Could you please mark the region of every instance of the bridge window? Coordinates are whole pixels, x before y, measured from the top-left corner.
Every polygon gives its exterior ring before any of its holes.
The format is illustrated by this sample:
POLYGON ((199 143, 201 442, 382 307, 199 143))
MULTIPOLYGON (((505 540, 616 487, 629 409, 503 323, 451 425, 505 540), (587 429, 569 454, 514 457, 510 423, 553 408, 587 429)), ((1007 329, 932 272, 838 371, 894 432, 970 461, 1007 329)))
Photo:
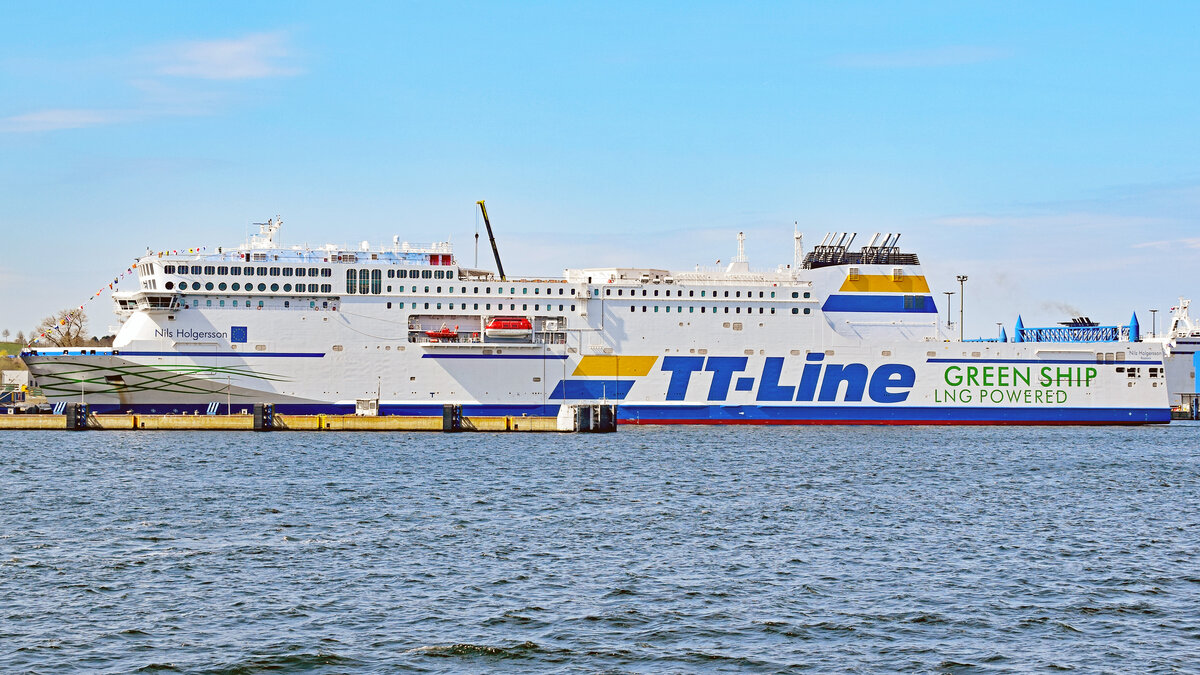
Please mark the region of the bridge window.
POLYGON ((367 269, 359 269, 359 294, 368 294, 370 289, 370 271, 367 269))
POLYGON ((375 269, 372 271, 371 282, 372 294, 380 294, 381 292, 382 271, 379 269, 375 269))
POLYGON ((357 291, 357 270, 351 268, 346 270, 346 292, 349 294, 355 294, 357 291))

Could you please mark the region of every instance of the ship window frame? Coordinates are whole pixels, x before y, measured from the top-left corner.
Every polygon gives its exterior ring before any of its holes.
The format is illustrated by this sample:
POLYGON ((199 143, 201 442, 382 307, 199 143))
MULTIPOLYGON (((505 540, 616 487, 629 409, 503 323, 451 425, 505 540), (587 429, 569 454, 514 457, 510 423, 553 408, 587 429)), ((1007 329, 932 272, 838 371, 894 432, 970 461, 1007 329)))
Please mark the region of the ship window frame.
POLYGON ((268 268, 265 266, 255 268, 257 276, 268 276, 267 272, 268 268))
POLYGON ((204 274, 208 275, 212 275, 216 273, 216 268, 212 265, 207 265, 203 267, 204 271, 204 274))
POLYGON ((265 292, 266 288, 266 284, 261 282, 257 285, 257 290, 260 292, 265 292))

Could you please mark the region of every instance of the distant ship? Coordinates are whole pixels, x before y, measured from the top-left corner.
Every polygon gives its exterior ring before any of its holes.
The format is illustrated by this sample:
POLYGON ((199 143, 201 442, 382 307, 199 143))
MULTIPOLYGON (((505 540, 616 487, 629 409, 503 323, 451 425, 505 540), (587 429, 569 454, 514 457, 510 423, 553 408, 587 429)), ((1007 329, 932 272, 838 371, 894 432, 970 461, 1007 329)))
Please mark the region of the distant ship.
POLYGON ((1134 424, 1167 422, 1170 418, 1162 341, 1140 341, 1135 327, 1120 327, 1105 342, 959 341, 942 329, 936 304, 916 254, 900 251, 898 234, 877 235, 855 250, 853 233, 830 234, 807 253, 795 233, 793 262, 768 271, 751 271, 739 233, 737 257, 723 269, 596 268, 566 270, 564 276, 509 279, 500 273, 460 266, 449 243, 367 246, 284 247, 275 242, 281 221, 271 220, 243 245, 210 253, 146 255, 137 261, 138 290, 112 294, 122 325, 111 349, 28 349, 21 356, 51 401, 87 401, 96 412, 202 413, 247 411, 253 403, 272 403, 280 413, 353 413, 361 401, 372 400, 380 414, 436 415, 444 404, 461 404, 465 415, 556 415, 562 405, 616 403, 620 422, 650 424, 1134 424))

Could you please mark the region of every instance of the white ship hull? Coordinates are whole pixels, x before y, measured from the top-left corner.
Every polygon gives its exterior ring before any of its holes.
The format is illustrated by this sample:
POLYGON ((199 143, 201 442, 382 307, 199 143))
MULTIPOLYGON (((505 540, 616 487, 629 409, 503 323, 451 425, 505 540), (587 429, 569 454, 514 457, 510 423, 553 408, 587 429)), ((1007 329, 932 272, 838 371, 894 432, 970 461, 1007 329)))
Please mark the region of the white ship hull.
MULTIPOLYGON (((657 270, 570 270, 565 280, 500 281, 453 271, 455 279, 406 282, 385 278, 367 295, 346 278, 346 269, 376 269, 379 264, 336 264, 301 251, 305 264, 329 269, 337 291, 316 295, 280 292, 174 291, 176 307, 146 308, 146 296, 160 295, 170 275, 162 271, 171 258, 145 258, 143 285, 111 350, 35 349, 22 355, 50 400, 85 401, 96 411, 174 412, 241 411, 256 403, 273 403, 280 413, 353 413, 356 399, 378 399, 380 414, 439 414, 444 404, 463 404, 464 414, 555 415, 563 404, 617 402, 619 420, 626 423, 863 424, 1136 424, 1169 421, 1161 344, 1134 342, 1063 344, 950 341, 941 331, 931 295, 916 265, 838 265, 773 273, 668 273, 657 270), (535 329, 518 342, 492 339, 482 327, 497 310, 529 317, 535 329), (430 341, 423 332, 445 324, 462 326, 457 341, 430 341)), ((221 264, 215 256, 198 264, 221 264)))

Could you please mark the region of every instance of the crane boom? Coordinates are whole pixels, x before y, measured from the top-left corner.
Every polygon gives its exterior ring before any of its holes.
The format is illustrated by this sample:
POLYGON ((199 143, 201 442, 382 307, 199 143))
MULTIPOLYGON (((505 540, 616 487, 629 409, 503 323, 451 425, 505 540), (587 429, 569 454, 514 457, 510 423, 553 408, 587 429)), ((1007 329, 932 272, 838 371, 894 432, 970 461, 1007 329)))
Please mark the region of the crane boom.
POLYGON ((484 200, 480 200, 476 202, 480 206, 487 231, 495 259, 501 282, 506 280, 497 245, 486 209, 484 200))

